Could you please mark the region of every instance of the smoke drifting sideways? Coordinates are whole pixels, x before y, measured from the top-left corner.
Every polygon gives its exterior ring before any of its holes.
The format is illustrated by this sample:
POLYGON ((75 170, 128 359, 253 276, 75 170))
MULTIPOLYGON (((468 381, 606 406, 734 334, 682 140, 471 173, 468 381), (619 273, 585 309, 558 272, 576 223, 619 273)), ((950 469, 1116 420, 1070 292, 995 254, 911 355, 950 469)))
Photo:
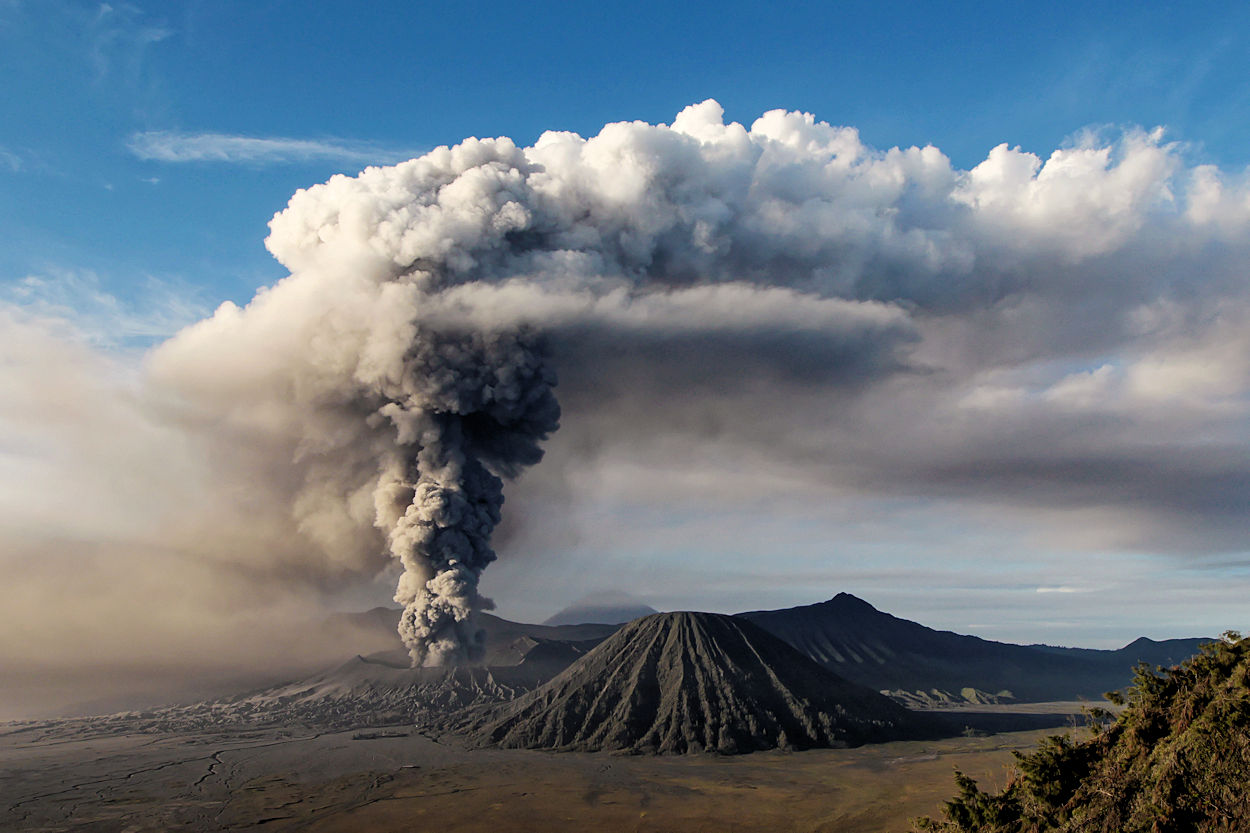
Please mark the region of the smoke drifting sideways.
MULTIPOLYGON (((1237 194, 1207 168, 1187 172, 1187 205, 1177 201, 1179 152, 1156 134, 1130 133, 1115 147, 1092 144, 1056 152, 1048 162, 1002 146, 973 171, 959 172, 933 147, 872 152, 850 128, 835 128, 799 113, 769 112, 750 127, 724 122, 720 105, 710 101, 684 109, 671 125, 611 124, 593 138, 550 132, 525 149, 506 139, 471 139, 395 166, 374 168, 300 191, 272 221, 267 247, 292 274, 241 309, 229 304, 153 351, 151 376, 195 410, 287 444, 300 476, 292 501, 301 532, 332 560, 369 565, 375 540, 359 531, 372 523, 403 568, 395 599, 406 606, 401 631, 415 664, 472 661, 482 653, 473 613, 491 606, 477 591, 480 574, 495 558, 489 539, 501 516, 502 482, 536 463, 561 414, 554 395, 556 374, 578 413, 600 409, 588 400, 678 404, 702 393, 750 399, 756 384, 854 392, 884 389, 937 402, 992 365, 995 347, 1031 359, 1087 361, 1141 338, 1142 320, 1163 301, 1187 295, 1199 307, 1227 295, 1227 263, 1196 283, 1191 271, 1202 246, 1241 238, 1237 194)), ((966 461, 926 458, 920 453, 919 480, 965 479, 966 461)), ((878 458, 856 462, 872 473, 899 467, 881 456, 890 443, 849 443, 847 456, 869 447, 878 458)))

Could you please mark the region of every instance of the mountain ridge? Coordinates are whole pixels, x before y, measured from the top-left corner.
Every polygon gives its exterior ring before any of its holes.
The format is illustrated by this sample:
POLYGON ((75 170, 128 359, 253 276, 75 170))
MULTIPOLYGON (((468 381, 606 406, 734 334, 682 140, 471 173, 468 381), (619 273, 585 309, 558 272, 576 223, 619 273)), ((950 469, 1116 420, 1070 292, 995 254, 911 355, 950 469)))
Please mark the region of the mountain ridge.
MULTIPOLYGON (((734 615, 756 623, 833 672, 910 705, 926 707, 955 703, 1030 702, 1100 698, 1103 692, 1124 687, 1131 681, 1134 665, 1143 661, 1153 666, 1173 666, 1196 653, 1204 638, 1155 640, 1142 636, 1115 650, 1001 642, 929 627, 882 611, 855 595, 841 591, 826 601, 775 610, 748 611, 734 615)), ((489 614, 480 615, 487 637, 487 666, 520 664, 540 643, 548 656, 548 668, 553 673, 621 628, 613 624, 548 625, 517 623, 489 614), (575 646, 562 650, 555 645, 571 643, 575 646)), ((399 611, 388 608, 378 608, 348 617, 375 629, 374 637, 398 643, 393 630, 399 611)))
POLYGON ((1125 686, 1132 680, 1132 669, 1140 660, 1152 665, 1174 665, 1193 655, 1207 639, 1147 640, 1144 636, 1115 651, 1006 643, 931 628, 881 611, 850 593, 840 593, 825 602, 768 611, 749 611, 738 614, 786 641, 828 669, 862 685, 906 699, 968 700, 962 694, 964 689, 1023 702, 1101 697, 1103 692, 1125 686))

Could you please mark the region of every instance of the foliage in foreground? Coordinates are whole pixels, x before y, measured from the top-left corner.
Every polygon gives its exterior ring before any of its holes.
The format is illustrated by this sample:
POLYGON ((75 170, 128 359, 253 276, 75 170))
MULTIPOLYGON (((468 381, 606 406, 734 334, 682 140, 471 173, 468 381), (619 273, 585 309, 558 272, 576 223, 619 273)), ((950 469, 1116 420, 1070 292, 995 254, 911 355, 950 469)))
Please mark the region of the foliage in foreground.
POLYGON ((1113 721, 1107 710, 1094 710, 1093 736, 1083 741, 1060 735, 1048 738, 1031 754, 1016 753, 1016 772, 1000 794, 982 792, 973 779, 956 772, 958 795, 944 806, 944 820, 917 819, 916 830, 937 833, 1155 833, 1250 831, 1250 639, 1229 631, 1220 642, 1204 645, 1201 653, 1173 669, 1154 669, 1140 664, 1127 694, 1109 693, 1107 698, 1126 707, 1113 721))

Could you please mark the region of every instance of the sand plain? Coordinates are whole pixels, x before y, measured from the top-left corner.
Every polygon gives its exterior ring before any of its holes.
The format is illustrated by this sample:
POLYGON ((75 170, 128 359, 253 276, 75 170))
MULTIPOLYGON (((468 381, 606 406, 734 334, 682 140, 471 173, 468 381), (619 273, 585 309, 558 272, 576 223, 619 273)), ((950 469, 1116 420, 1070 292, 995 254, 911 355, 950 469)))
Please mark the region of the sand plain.
POLYGON ((909 830, 909 818, 936 811, 952 793, 956 767, 991 785, 1005 781, 1013 750, 1027 750, 1055 728, 983 736, 887 743, 840 750, 776 751, 737 756, 693 755, 659 757, 468 748, 455 737, 429 737, 402 725, 327 732, 295 729, 104 734, 12 725, 0 729, 0 829, 8 831, 97 831, 101 833, 164 833, 168 831, 309 831, 313 833, 383 833, 424 829, 460 833, 524 831, 826 831, 848 833, 909 830))

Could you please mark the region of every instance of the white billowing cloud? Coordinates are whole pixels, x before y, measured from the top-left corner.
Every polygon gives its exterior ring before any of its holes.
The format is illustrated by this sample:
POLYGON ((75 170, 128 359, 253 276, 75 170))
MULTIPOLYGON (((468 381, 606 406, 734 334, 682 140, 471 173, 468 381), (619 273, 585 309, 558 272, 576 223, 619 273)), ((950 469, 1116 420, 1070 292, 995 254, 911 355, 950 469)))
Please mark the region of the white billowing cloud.
POLYGON ((358 165, 386 163, 404 157, 400 153, 364 143, 333 139, 304 139, 284 137, 257 137, 207 132, 147 131, 133 134, 127 142, 128 149, 139 159, 171 163, 206 162, 257 164, 281 164, 325 160, 358 165))
POLYGON ((1226 236, 1236 241, 1250 219, 1250 175, 1229 178, 1212 165, 1201 165, 1192 170, 1187 210, 1195 227, 1207 230, 1212 237, 1226 236))
POLYGON ((1173 209, 1172 178, 1180 163, 1176 148, 1163 144, 1161 128, 1149 133, 1128 133, 1115 147, 1095 145, 1091 136, 1075 148, 1057 150, 1046 160, 1002 143, 991 151, 987 159, 968 172, 952 197, 974 208, 981 226, 1015 236, 1017 245, 1032 245, 1075 262, 1120 248, 1154 216, 1173 209))

